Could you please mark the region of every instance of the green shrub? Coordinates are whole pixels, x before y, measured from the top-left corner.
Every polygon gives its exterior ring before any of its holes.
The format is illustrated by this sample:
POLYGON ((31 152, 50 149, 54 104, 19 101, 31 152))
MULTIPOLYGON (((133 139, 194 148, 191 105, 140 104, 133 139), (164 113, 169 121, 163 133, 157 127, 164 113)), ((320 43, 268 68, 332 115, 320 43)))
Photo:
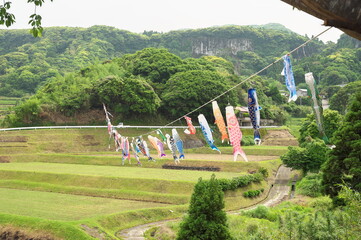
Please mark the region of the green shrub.
POLYGON ((165 240, 171 240, 175 238, 175 233, 166 226, 161 226, 159 227, 154 227, 149 229, 144 233, 144 237, 148 240, 156 240, 160 239, 165 240))
POLYGON ((40 114, 42 111, 39 100, 35 98, 32 98, 27 101, 22 103, 14 108, 15 113, 11 114, 8 115, 4 120, 4 125, 6 126, 17 127, 25 125, 39 125, 41 119, 40 118, 40 114))
POLYGON ((231 184, 232 180, 228 179, 220 179, 218 180, 221 187, 223 191, 231 190, 231 184))
POLYGON ((250 146, 255 145, 254 141, 254 137, 252 136, 243 136, 242 138, 241 145, 244 146, 250 146))
POLYGON ((258 169, 258 172, 263 175, 264 178, 267 178, 269 176, 268 171, 266 168, 262 167, 258 169))
POLYGON ((258 231, 258 225, 256 224, 252 224, 248 225, 246 230, 248 235, 255 235, 258 231))
POLYGON ((321 174, 309 174, 306 176, 297 184, 296 189, 297 193, 299 194, 308 196, 313 197, 318 197, 322 195, 321 190, 322 192, 322 186, 321 184, 322 178, 321 174))
POLYGON ((231 190, 235 190, 238 188, 244 187, 248 185, 253 182, 259 183, 260 182, 264 179, 264 176, 260 173, 256 173, 254 174, 237 177, 234 178, 230 180, 228 179, 220 179, 218 180, 221 187, 223 191, 231 190))
POLYGON ((318 210, 328 210, 332 208, 332 199, 327 196, 322 196, 324 197, 319 197, 309 202, 309 206, 318 210))
POLYGON ((273 212, 268 208, 265 206, 261 205, 256 208, 251 210, 242 212, 242 216, 243 215, 254 218, 262 219, 266 219, 270 221, 274 222, 278 220, 278 214, 277 214, 273 212))
MULTIPOLYGON (((293 103, 288 103, 283 105, 283 107, 292 117, 296 117, 298 118, 302 117, 306 117, 307 115, 312 113, 312 107, 311 109, 310 105, 304 106, 296 105, 298 104, 291 102, 293 103)), ((302 103, 306 105, 305 101, 309 99, 307 98, 302 98, 302 103)))
POLYGON ((260 194, 264 192, 264 191, 263 187, 262 189, 256 190, 250 190, 243 193, 243 196, 246 197, 251 198, 259 196, 260 194))

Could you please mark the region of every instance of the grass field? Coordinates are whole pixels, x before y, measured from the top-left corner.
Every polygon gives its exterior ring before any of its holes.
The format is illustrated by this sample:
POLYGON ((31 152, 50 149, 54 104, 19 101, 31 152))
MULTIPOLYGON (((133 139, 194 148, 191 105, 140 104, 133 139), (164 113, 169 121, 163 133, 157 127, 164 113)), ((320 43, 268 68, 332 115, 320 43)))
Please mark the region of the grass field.
MULTIPOLYGON (((201 177, 208 180, 214 172, 202 171, 172 170, 162 169, 138 168, 123 167, 103 166, 82 165, 74 164, 41 163, 8 163, 0 165, 0 170, 11 170, 33 172, 47 173, 70 174, 83 175, 112 177, 125 178, 148 179, 151 181, 153 179, 175 181, 196 182, 201 177)), ((238 173, 226 172, 216 172, 215 175, 219 178, 230 178, 240 176, 238 173)))
MULTIPOLYGON (((201 171, 162 169, 163 164, 174 165, 169 150, 165 151, 170 157, 151 162, 142 157, 142 166, 126 163, 122 167, 120 153, 114 152, 114 145, 108 150, 108 136, 105 129, 58 129, 56 130, 37 130, 6 132, 1 132, 0 139, 0 225, 7 225, 30 232, 39 230, 61 239, 86 239, 91 239, 82 225, 86 225, 105 236, 115 239, 118 231, 135 225, 165 219, 180 217, 185 213, 195 184, 199 178, 209 179, 213 172, 201 171)), ((217 167, 221 170, 215 173, 217 178, 232 178, 253 172, 262 167, 266 168, 270 175, 269 180, 225 193, 226 210, 237 209, 255 204, 266 196, 272 178, 280 164, 279 156, 287 151, 287 146, 245 146, 243 148, 252 161, 246 163, 240 159, 236 162, 232 161, 232 147, 220 147, 222 156, 208 148, 185 149, 186 157, 179 165, 189 167, 217 167), (265 188, 265 192, 257 199, 244 198, 242 195, 245 190, 265 188), (196 159, 187 158, 187 154, 196 159)), ((144 129, 122 129, 122 135, 135 135, 144 133, 144 129)), ((188 137, 179 131, 182 138, 188 137)), ((243 134, 253 133, 250 129, 243 134)), ((155 151, 151 149, 151 154, 156 155, 155 151)))
POLYGON ((91 218, 104 215, 137 209, 160 207, 167 206, 167 204, 148 202, 126 200, 122 200, 107 198, 82 196, 45 192, 8 189, 0 189, 0 212, 4 213, 21 215, 35 217, 39 217, 52 220, 63 220, 67 221, 91 218))

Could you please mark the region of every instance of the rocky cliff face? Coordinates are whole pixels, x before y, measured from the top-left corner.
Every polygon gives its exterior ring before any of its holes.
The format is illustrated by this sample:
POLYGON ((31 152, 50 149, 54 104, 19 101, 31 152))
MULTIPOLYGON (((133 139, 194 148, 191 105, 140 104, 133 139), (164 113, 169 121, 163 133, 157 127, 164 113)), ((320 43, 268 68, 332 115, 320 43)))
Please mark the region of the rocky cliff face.
POLYGON ((242 38, 238 39, 234 38, 233 39, 211 38, 200 38, 192 40, 192 55, 195 56, 207 55, 218 56, 224 55, 224 54, 236 56, 239 51, 253 51, 252 42, 251 40, 242 38))

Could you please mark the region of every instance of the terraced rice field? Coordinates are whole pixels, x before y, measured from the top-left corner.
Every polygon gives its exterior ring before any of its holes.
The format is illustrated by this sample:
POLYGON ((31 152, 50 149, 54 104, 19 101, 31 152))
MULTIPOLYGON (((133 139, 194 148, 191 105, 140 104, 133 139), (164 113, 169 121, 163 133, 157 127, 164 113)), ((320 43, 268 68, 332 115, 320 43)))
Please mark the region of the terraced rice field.
MULTIPOLYGON (((122 229, 144 223, 180 217, 186 212, 194 184, 201 178, 207 180, 214 173, 217 178, 230 179, 254 172, 261 167, 266 168, 270 174, 269 182, 280 164, 279 155, 286 151, 286 147, 261 146, 244 148, 251 161, 245 162, 241 160, 232 162, 231 147, 221 147, 222 156, 207 148, 185 149, 186 157, 179 165, 188 168, 197 167, 204 168, 213 167, 219 170, 215 172, 205 171, 163 169, 163 165, 175 165, 171 157, 156 160, 156 162, 148 162, 145 157, 141 157, 142 166, 137 165, 133 158, 131 165, 127 162, 122 166, 120 154, 108 149, 108 136, 105 129, 60 129, 58 130, 38 130, 2 132, 0 136, 0 225, 10 225, 16 230, 21 229, 27 232, 37 230, 61 239, 91 239, 92 234, 118 239, 117 233, 122 229)), ((259 183, 254 183, 235 191, 225 192, 226 209, 236 209, 256 203, 266 197, 269 186, 266 180, 259 183), (242 195, 245 190, 265 188, 265 193, 257 199, 246 199, 242 195)), ((129 130, 128 134, 135 134, 143 130, 129 130)), ((152 150, 151 154, 156 156, 156 151, 152 150)), ((166 153, 171 156, 167 149, 166 153)))

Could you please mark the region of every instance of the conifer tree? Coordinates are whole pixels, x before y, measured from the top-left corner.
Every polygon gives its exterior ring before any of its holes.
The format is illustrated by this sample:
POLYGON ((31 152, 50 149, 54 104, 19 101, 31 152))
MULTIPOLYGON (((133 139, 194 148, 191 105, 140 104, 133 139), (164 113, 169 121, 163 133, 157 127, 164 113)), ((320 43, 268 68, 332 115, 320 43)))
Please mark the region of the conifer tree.
POLYGON ((325 188, 325 192, 335 199, 341 187, 340 184, 344 183, 350 186, 354 190, 361 192, 361 93, 357 93, 349 108, 344 124, 337 130, 333 141, 336 147, 332 150, 331 155, 327 162, 325 164, 323 171, 323 184, 325 188))
POLYGON ((200 178, 197 184, 195 185, 190 204, 187 217, 182 221, 180 229, 178 233, 177 240, 198 240, 202 239, 213 240, 228 240, 232 239, 228 227, 226 214, 223 210, 224 206, 224 194, 218 181, 213 174, 210 181, 204 181, 200 178))

